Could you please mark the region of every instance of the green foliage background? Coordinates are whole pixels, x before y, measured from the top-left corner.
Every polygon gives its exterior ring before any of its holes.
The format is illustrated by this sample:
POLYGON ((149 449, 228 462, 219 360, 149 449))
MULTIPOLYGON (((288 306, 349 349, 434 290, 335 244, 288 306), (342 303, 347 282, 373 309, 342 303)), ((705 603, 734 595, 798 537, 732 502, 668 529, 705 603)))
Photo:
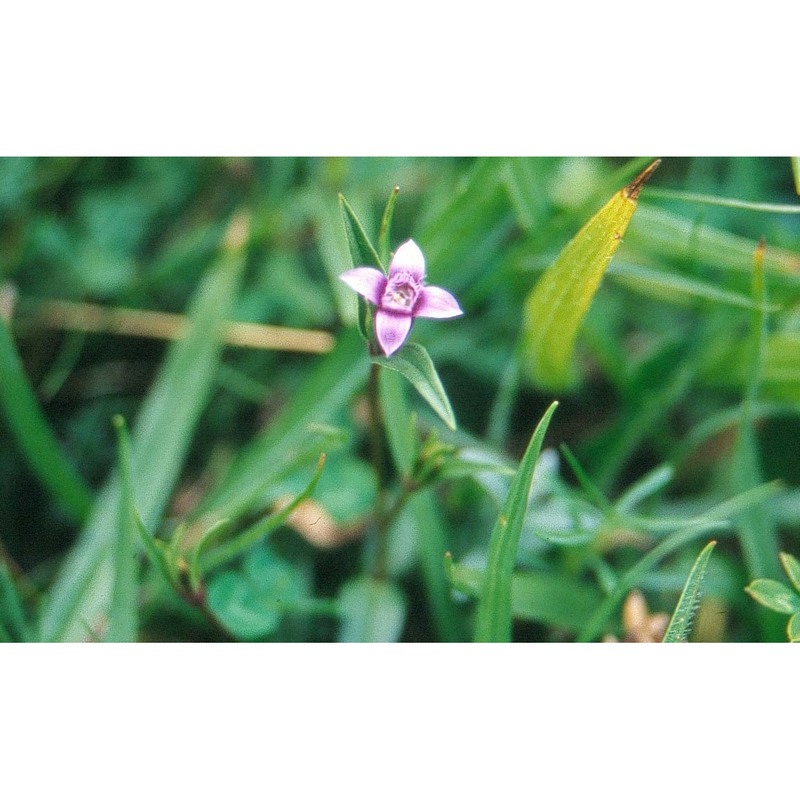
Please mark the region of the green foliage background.
POLYGON ((0 463, 1 621, 5 639, 276 640, 470 640, 492 528, 532 432, 553 399, 558 399, 517 551, 511 608, 515 640, 556 641, 625 634, 618 609, 627 589, 639 586, 653 609, 672 612, 703 543, 720 538, 706 569, 694 638, 738 641, 785 640, 785 618, 756 604, 742 589, 753 579, 781 579, 778 552, 798 553, 800 525, 800 218, 794 214, 679 199, 664 189, 775 204, 798 203, 789 158, 665 159, 646 190, 578 335, 575 385, 556 393, 533 383, 519 347, 524 301, 544 270, 588 219, 652 159, 178 158, 0 158, 0 284, 16 295, 12 323, 4 331, 0 463), (344 194, 374 243, 389 192, 399 186, 390 248, 413 236, 427 257, 429 281, 453 291, 467 313, 456 321, 417 321, 411 338, 429 350, 460 426, 452 434, 413 392, 403 399, 418 416, 417 436, 433 432, 462 460, 411 499, 390 529, 388 581, 376 582, 366 575, 372 540, 362 532, 376 497, 360 395, 369 363, 356 331, 357 300, 336 276, 352 265, 337 196, 344 194), (146 531, 168 539, 182 520, 191 535, 224 516, 245 530, 280 498, 299 494, 309 484, 320 451, 328 455, 313 497, 350 537, 336 548, 319 548, 283 524, 211 576, 204 613, 174 594, 140 548, 112 474, 118 465, 114 414, 130 421, 132 500, 146 531), (42 323, 42 312, 53 299, 190 314, 193 327, 179 346, 148 338, 52 329, 42 323), (215 345, 214 331, 227 320, 329 331, 337 346, 327 355, 215 345), (240 247, 224 243, 232 217, 245 213, 250 235, 240 247), (763 291, 753 285, 753 254, 762 236, 766 242, 763 291), (737 505, 723 504, 776 478, 781 484, 737 505), (566 443, 584 476, 580 481, 556 448, 566 443), (463 468, 468 460, 505 466, 506 472, 463 468), (96 600, 113 597, 110 611, 96 600))

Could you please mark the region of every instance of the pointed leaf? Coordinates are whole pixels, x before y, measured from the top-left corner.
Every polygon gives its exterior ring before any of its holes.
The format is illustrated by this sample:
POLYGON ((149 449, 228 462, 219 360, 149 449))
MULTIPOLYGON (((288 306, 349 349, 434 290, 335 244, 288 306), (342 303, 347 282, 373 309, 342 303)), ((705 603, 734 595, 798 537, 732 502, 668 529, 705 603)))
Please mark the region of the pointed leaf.
POLYGON ((378 254, 364 230, 363 226, 344 196, 340 194, 339 198, 340 208, 349 246, 353 266, 375 266, 386 272, 385 267, 378 254))
POLYGON ((426 349, 417 343, 407 343, 400 352, 390 357, 373 357, 372 362, 381 366, 398 372, 409 381, 423 398, 452 431, 456 429, 456 422, 450 402, 433 363, 426 349))
POLYGON ((523 363, 536 385, 549 388, 564 388, 573 383, 572 352, 579 329, 608 266, 621 241, 636 208, 638 195, 642 186, 660 162, 656 161, 610 200, 571 240, 541 277, 525 300, 521 344, 523 363))
POLYGON ((23 604, 5 561, 0 560, 0 623, 7 633, 6 640, 10 641, 29 642, 35 640, 34 633, 27 621, 23 604))
POLYGON ((533 434, 511 486, 491 536, 486 570, 478 608, 474 638, 476 642, 506 642, 511 640, 511 618, 512 574, 536 465, 550 420, 559 403, 553 402, 542 417, 533 434))
POLYGON ((378 254, 384 264, 389 264, 390 252, 391 230, 395 204, 400 190, 399 186, 395 186, 391 193, 383 214, 379 232, 378 243, 378 254))
POLYGON ((36 477, 44 484, 57 501, 74 520, 82 522, 88 514, 92 503, 92 494, 81 477, 63 454, 59 444, 41 409, 35 394, 26 375, 6 320, 0 312, 0 407, 4 413, 11 432, 36 477))
MULTIPOLYGON (((180 472, 197 422, 210 396, 221 352, 222 331, 237 291, 244 261, 249 224, 245 216, 235 215, 230 223, 219 258, 203 279, 193 298, 188 327, 184 337, 171 345, 160 370, 138 413, 131 446, 131 470, 135 502, 145 527, 155 528, 180 472)), ((78 542, 66 559, 50 595, 50 602, 42 616, 42 636, 45 641, 84 639, 87 624, 91 628, 98 617, 108 613, 113 581, 111 546, 121 495, 120 478, 115 474, 101 492, 78 542)))
POLYGON ((710 541, 698 556, 690 572, 662 642, 668 643, 687 642, 692 625, 695 613, 700 601, 701 586, 712 550, 716 544, 716 541, 710 541))

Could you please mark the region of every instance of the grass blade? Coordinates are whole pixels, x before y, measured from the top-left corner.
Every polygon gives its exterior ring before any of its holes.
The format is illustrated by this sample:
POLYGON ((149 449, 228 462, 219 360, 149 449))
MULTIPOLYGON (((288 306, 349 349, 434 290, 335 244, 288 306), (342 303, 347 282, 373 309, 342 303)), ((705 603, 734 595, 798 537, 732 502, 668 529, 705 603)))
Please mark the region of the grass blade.
POLYGON ((10 330, 4 317, 0 313, 0 402, 11 432, 37 479, 43 483, 59 504, 75 521, 82 522, 88 515, 92 502, 92 494, 82 479, 62 453, 55 435, 47 422, 25 373, 10 330))
POLYGON ((704 548, 698 556, 690 572, 683 590, 671 619, 663 640, 664 643, 687 642, 696 610, 700 602, 701 588, 702 582, 711 553, 717 541, 711 541, 704 548))
POLYGON ((395 204, 400 190, 400 186, 395 186, 390 196, 384 211, 380 227, 378 239, 378 254, 384 264, 388 264, 390 256, 391 234, 391 230, 395 204))
POLYGON ((800 204, 781 204, 747 201, 733 198, 719 197, 711 195, 658 188, 646 189, 646 195, 648 199, 655 198, 675 200, 704 205, 709 205, 763 212, 781 214, 800 214, 800 204))
POLYGON ((512 577, 520 535, 526 512, 536 464, 550 420, 558 405, 554 401, 542 417, 534 432, 524 455, 491 535, 486 571, 478 607, 474 638, 475 642, 508 642, 511 638, 511 615, 512 577))
POLYGON ((0 625, 6 631, 6 641, 30 642, 35 640, 34 633, 27 621, 23 603, 18 593, 12 577, 5 562, 0 561, 0 625))
POLYGON ((401 351, 388 358, 380 356, 372 357, 372 362, 399 373, 409 381, 423 398, 451 430, 456 430, 456 422, 450 402, 433 363, 426 349, 417 343, 407 343, 401 351))
POLYGON ((109 613, 109 625, 106 640, 113 642, 131 642, 136 640, 138 630, 137 607, 138 573, 136 555, 136 513, 133 496, 133 489, 130 464, 130 442, 124 418, 120 415, 116 415, 113 420, 118 442, 118 469, 121 477, 122 495, 119 505, 116 535, 112 544, 112 557, 114 574, 109 613))
MULTIPOLYGON (((243 265, 248 224, 245 218, 237 215, 232 220, 218 261, 209 271, 198 288, 192 302, 189 325, 185 337, 170 347, 160 371, 139 412, 132 437, 131 470, 136 507, 146 528, 155 529, 185 459, 195 425, 210 395, 220 357, 222 330, 236 294, 243 265)), ((52 590, 42 618, 42 636, 45 641, 83 639, 87 624, 91 627, 98 617, 108 612, 113 583, 112 540, 122 494, 119 477, 114 474, 100 494, 79 540, 66 560, 52 590)))
POLYGON ((522 360, 534 382, 542 387, 562 389, 573 383, 572 354, 578 331, 609 264, 620 243, 637 206, 637 199, 642 186, 660 162, 656 161, 629 184, 613 196, 610 201, 585 224, 539 279, 524 302, 521 341, 522 360))
MULTIPOLYGON (((561 574, 532 572, 514 572, 511 581, 511 613, 513 618, 540 623, 574 633, 585 625, 603 597, 592 585, 561 574)), ((461 564, 448 563, 447 574, 453 588, 471 597, 479 597, 484 580, 484 571, 461 564)))

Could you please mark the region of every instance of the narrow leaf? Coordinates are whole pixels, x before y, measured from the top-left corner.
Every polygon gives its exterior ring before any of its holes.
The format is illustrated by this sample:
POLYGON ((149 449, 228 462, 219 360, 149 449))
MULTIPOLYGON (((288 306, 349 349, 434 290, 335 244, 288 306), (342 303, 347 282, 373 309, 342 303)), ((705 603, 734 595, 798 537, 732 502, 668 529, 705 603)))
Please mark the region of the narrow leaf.
MULTIPOLYGON (((138 413, 131 444, 131 473, 135 502, 145 528, 155 529, 180 472, 196 424, 209 398, 221 352, 222 330, 237 291, 244 260, 249 226, 246 216, 235 215, 229 226, 218 261, 209 271, 194 295, 185 337, 171 345, 157 377, 138 413)), ((45 641, 83 639, 87 624, 91 630, 97 617, 108 613, 114 574, 111 549, 121 495, 120 479, 115 474, 101 492, 78 542, 66 560, 52 590, 42 618, 42 636, 45 641)))
POLYGON ((7 633, 6 640, 24 642, 34 641, 34 633, 26 619, 24 607, 12 577, 5 562, 0 561, 0 622, 7 633))
POLYGON ((222 544, 216 549, 211 551, 203 561, 203 565, 206 570, 211 570, 233 559, 256 544, 258 541, 283 524, 298 506, 312 495, 320 479, 325 462, 325 453, 319 457, 316 469, 308 485, 293 500, 280 510, 272 514, 252 525, 232 539, 222 544))
MULTIPOLYGON (((602 598, 600 594, 592 585, 563 574, 518 571, 513 573, 511 581, 511 615, 516 619, 539 622, 546 625, 572 632, 579 630, 588 620, 602 598)), ((460 564, 451 564, 448 571, 448 577, 453 588, 471 597, 480 597, 485 576, 483 571, 460 564)))
POLYGON ((395 186, 390 196, 384 211, 379 231, 378 242, 378 254, 384 264, 389 264, 390 251, 391 231, 395 204, 400 190, 399 186, 395 186))
POLYGON ((573 383, 572 354, 578 331, 609 264, 621 241, 635 210, 640 190, 660 162, 656 161, 617 194, 577 233, 542 276, 527 297, 524 304, 521 346, 523 363, 536 384, 542 387, 563 389, 573 383))
POLYGON ((687 642, 691 629, 695 613, 700 601, 701 587, 710 556, 717 541, 711 541, 704 548, 698 556, 690 572, 662 642, 668 643, 687 642))
POLYGON ((381 366, 398 372, 409 381, 423 398, 452 431, 456 429, 456 422, 449 400, 433 363, 426 349, 417 343, 407 343, 400 352, 390 357, 373 357, 372 362, 381 366))
POLYGON ((550 420, 558 404, 553 402, 542 417, 533 434, 507 496, 490 538, 487 566, 478 608, 474 638, 475 642, 506 642, 511 640, 511 585, 518 544, 526 512, 536 464, 550 420))
POLYGON ((752 581, 744 590, 760 604, 774 611, 784 614, 792 614, 800 612, 800 596, 780 582, 772 579, 765 578, 752 581))
POLYGON ((375 266, 386 271, 383 263, 364 230, 363 226, 344 196, 340 194, 339 198, 340 208, 349 246, 353 266, 375 266))
POLYGON ((791 157, 791 163, 796 193, 800 196, 800 157, 791 157))
POLYGON ((367 575, 351 580, 342 587, 339 596, 339 604, 341 616, 339 642, 397 642, 401 636, 406 612, 405 598, 400 590, 392 583, 372 578, 367 575))
POLYGON ((138 627, 137 598, 138 582, 138 571, 136 543, 137 536, 135 515, 136 515, 130 466, 130 443, 124 418, 117 414, 113 419, 118 441, 118 468, 121 476, 122 490, 118 508, 118 522, 116 528, 116 535, 112 543, 112 558, 114 574, 109 611, 109 624, 106 640, 113 642, 136 642, 138 627))
POLYGON ((75 521, 82 522, 87 516, 92 504, 92 495, 85 483, 62 452, 60 446, 41 409, 25 372, 6 321, 0 313, 0 403, 12 434, 36 477, 40 480, 61 506, 75 521))

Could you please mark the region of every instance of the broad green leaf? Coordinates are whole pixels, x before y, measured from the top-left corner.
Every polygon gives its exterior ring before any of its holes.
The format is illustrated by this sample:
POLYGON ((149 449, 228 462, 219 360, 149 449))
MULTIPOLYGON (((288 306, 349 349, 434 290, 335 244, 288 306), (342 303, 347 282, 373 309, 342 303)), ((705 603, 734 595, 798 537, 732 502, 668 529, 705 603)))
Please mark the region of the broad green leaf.
POLYGON ((618 580, 616 588, 597 609, 578 637, 578 641, 591 641, 602 633, 605 625, 627 593, 632 588, 665 557, 679 550, 687 544, 713 531, 720 532, 729 532, 730 524, 728 520, 749 505, 763 502, 777 492, 777 484, 769 483, 750 490, 728 500, 707 511, 707 519, 690 524, 667 537, 645 555, 618 580))
POLYGON ((474 638, 475 642, 506 642, 511 640, 511 591, 512 574, 536 465, 550 420, 558 404, 554 402, 549 407, 536 427, 511 486, 490 538, 487 566, 478 607, 474 638))
POLYGON ((325 426, 344 409, 355 392, 363 387, 367 380, 369 363, 363 343, 355 331, 347 331, 339 336, 334 350, 319 359, 308 377, 296 390, 293 397, 276 419, 242 450, 218 487, 211 491, 198 510, 198 516, 235 519, 257 502, 267 487, 286 471, 316 460, 322 450, 328 449, 335 433, 325 426))
POLYGON ((586 223, 543 274, 525 300, 521 338, 521 355, 523 364, 536 384, 542 387, 562 389, 574 383, 572 368, 572 352, 580 326, 609 264, 621 241, 636 208, 638 195, 642 186, 660 162, 656 161, 629 184, 612 197, 610 201, 586 223))
POLYGON ((106 640, 113 642, 136 642, 138 630, 138 567, 136 541, 138 537, 136 528, 137 524, 130 465, 130 442, 124 418, 117 414, 112 420, 117 433, 118 449, 118 472, 121 476, 122 494, 118 507, 118 521, 112 547, 112 556, 114 575, 111 596, 106 640))
POLYGON ((787 625, 787 636, 790 642, 795 643, 800 642, 800 613, 795 613, 790 618, 787 625))
POLYGON ((780 553, 780 559, 785 572, 797 592, 800 593, 800 562, 793 556, 787 553, 780 553))
POLYGON ((406 612, 406 604, 404 596, 394 583, 366 576, 350 579, 341 589, 339 595, 339 602, 341 617, 341 625, 338 638, 340 642, 397 642, 402 633, 406 612))
POLYGON ((381 366, 398 372, 409 381, 423 398, 452 431, 456 429, 456 422, 449 400, 433 363, 426 349, 417 343, 407 343, 400 352, 390 357, 372 357, 372 362, 381 366))
POLYGON ((8 568, 4 561, 0 560, 0 625, 6 632, 6 641, 30 642, 35 640, 34 633, 27 620, 23 604, 8 568))
POLYGON ((207 603, 213 614, 235 638, 247 641, 263 639, 275 633, 285 612, 293 609, 297 602, 301 600, 306 590, 305 582, 299 570, 289 562, 281 558, 265 546, 249 552, 240 571, 221 571, 208 582, 207 603))
POLYGON ((72 518, 79 522, 84 521, 89 512, 92 502, 91 492, 75 469, 62 452, 55 435, 48 424, 25 373, 6 320, 0 312, 0 403, 10 429, 37 479, 43 483, 57 501, 72 518))
POLYGON ((384 421, 384 428, 393 460, 399 472, 405 476, 410 476, 417 454, 417 447, 414 417, 410 412, 405 392, 405 385, 398 373, 392 370, 380 370, 378 374, 378 387, 381 410, 384 421))
MULTIPOLYGON (((209 271, 195 293, 189 314, 189 324, 185 336, 170 347, 157 377, 139 411, 132 437, 131 472, 135 505, 146 529, 154 529, 169 498, 184 462, 195 426, 209 398, 221 352, 221 333, 236 294, 244 261, 248 230, 245 216, 236 215, 230 224, 218 261, 209 271)), ((122 494, 119 477, 115 474, 101 492, 78 542, 68 556, 50 593, 50 601, 42 616, 42 638, 47 641, 83 639, 87 624, 91 630, 98 617, 108 613, 114 578, 112 544, 122 494)))
POLYGON ((395 186, 391 193, 383 214, 378 237, 378 254, 384 264, 388 265, 390 256, 391 231, 395 204, 400 190, 400 186, 395 186))
POLYGON ((774 611, 784 614, 794 614, 800 612, 800 596, 782 583, 772 579, 765 578, 752 581, 744 590, 759 603, 774 611))
MULTIPOLYGON (((572 632, 579 630, 588 620, 602 598, 601 594, 591 585, 564 574, 518 571, 513 573, 511 581, 511 614, 514 619, 538 622, 572 632)), ((453 588, 471 597, 479 597, 484 580, 484 572, 461 564, 451 564, 448 571, 449 578, 453 588)))
POLYGON ((698 556, 690 572, 662 642, 668 643, 687 642, 691 629, 695 613, 700 601, 702 583, 711 553, 717 541, 711 541, 704 548, 698 556))

